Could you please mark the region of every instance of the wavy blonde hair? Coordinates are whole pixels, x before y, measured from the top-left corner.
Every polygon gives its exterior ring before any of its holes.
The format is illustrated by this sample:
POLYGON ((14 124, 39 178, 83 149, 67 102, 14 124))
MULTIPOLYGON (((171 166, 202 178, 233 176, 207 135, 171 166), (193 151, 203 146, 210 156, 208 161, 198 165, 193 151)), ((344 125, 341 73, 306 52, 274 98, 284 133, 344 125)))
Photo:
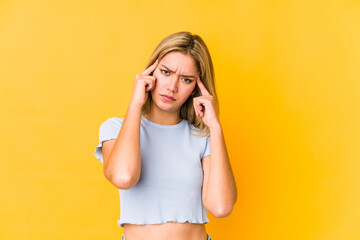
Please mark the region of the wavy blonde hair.
MULTIPOLYGON (((200 36, 191 33, 186 31, 182 31, 170 35, 166 37, 160 42, 151 55, 146 65, 145 69, 152 65, 158 58, 160 60, 169 52, 177 51, 192 56, 200 73, 200 79, 210 94, 213 98, 216 114, 219 115, 219 107, 218 100, 215 88, 215 80, 213 64, 209 51, 205 43, 200 36)), ((196 116, 193 104, 193 97, 201 96, 201 92, 197 84, 193 95, 190 95, 186 102, 180 107, 180 117, 187 120, 191 123, 191 127, 196 133, 196 135, 204 136, 208 136, 210 132, 208 127, 203 122, 201 116, 196 116)), ((148 114, 150 110, 152 98, 150 93, 147 100, 141 110, 142 114, 148 114)))

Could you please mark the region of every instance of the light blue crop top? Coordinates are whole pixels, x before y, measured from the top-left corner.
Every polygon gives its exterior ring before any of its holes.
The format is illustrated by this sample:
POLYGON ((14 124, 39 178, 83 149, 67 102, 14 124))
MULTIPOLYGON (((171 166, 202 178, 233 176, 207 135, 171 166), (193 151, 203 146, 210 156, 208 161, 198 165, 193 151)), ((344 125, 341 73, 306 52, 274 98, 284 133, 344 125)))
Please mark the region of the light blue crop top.
MULTIPOLYGON (((173 125, 162 125, 152 122, 141 115, 140 140, 141 164, 141 175, 138 183, 129 189, 119 189, 120 199, 120 219, 116 221, 119 227, 124 227, 123 223, 140 224, 161 224, 170 221, 183 223, 187 221, 191 223, 209 223, 207 212, 203 205, 202 198, 202 194, 203 172, 201 163, 201 159, 205 156, 210 155, 210 136, 203 137, 199 137, 192 135, 189 121, 184 119, 180 123, 173 125)), ((103 141, 117 138, 121 128, 124 118, 112 117, 103 122, 99 131, 99 144, 95 149, 94 155, 103 163, 102 148, 103 141)))

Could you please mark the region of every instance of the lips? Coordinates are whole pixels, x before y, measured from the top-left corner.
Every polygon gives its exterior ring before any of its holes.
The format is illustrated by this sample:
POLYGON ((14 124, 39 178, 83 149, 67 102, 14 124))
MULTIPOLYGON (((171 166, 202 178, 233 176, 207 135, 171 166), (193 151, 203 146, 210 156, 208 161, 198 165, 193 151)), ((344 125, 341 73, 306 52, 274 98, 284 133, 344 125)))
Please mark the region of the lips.
POLYGON ((173 97, 166 95, 159 94, 162 96, 170 100, 176 101, 175 100, 173 97))

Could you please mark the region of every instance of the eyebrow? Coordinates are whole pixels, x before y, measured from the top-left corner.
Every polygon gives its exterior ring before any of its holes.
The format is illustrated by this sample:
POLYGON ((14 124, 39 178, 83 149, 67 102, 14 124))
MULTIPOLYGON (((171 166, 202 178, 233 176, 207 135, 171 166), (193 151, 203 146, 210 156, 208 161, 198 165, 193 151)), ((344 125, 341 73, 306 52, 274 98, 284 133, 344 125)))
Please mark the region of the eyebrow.
MULTIPOLYGON (((195 78, 198 76, 190 75, 179 75, 185 77, 195 78)), ((164 67, 170 72, 175 73, 175 72, 167 67, 168 66, 162 65, 164 67)))

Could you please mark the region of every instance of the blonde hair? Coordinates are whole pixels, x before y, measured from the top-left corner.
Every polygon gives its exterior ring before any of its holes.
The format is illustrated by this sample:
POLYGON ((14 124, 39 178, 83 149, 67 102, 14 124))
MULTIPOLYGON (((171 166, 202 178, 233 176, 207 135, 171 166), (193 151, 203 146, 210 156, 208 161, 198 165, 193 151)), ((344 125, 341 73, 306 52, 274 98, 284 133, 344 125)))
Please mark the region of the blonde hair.
MULTIPOLYGON (((217 115, 219 115, 219 107, 218 100, 215 88, 215 79, 213 65, 209 51, 205 43, 200 36, 184 31, 169 35, 160 42, 151 55, 146 65, 145 69, 152 65, 158 58, 160 60, 169 52, 177 51, 192 56, 200 73, 200 79, 208 91, 213 97, 214 106, 217 115)), ((180 117, 189 121, 191 128, 199 135, 204 136, 208 136, 210 132, 208 127, 203 122, 201 116, 196 116, 193 104, 193 97, 201 96, 201 92, 197 84, 193 95, 190 95, 186 102, 180 107, 180 117)), ((142 114, 148 114, 150 110, 152 98, 150 93, 147 100, 141 110, 142 114)))

